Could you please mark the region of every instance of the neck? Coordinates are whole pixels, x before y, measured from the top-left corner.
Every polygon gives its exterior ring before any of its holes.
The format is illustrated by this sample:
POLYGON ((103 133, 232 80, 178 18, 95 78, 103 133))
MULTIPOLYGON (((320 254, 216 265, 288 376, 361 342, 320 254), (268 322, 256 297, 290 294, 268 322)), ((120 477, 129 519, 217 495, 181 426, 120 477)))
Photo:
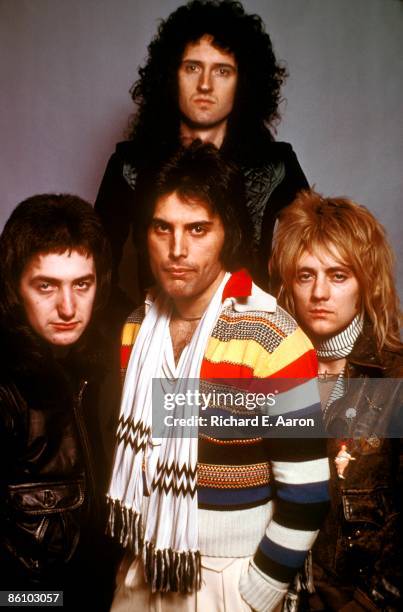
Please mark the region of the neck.
POLYGON ((199 126, 192 126, 182 121, 180 125, 180 138, 181 142, 185 147, 190 145, 194 140, 199 139, 205 143, 210 143, 214 145, 218 148, 220 148, 223 142, 226 132, 227 122, 226 120, 212 127, 208 127, 204 128, 199 126))
POLYGON ((175 313, 177 317, 186 320, 198 320, 203 316, 211 300, 223 279, 225 274, 223 269, 218 275, 214 282, 205 290, 197 296, 193 296, 189 298, 179 298, 173 299, 175 313))
POLYGON ((54 357, 57 359, 61 359, 65 358, 68 354, 70 350, 70 345, 66 346, 62 345, 51 345, 51 349, 54 357))
POLYGON ((342 359, 337 359, 330 361, 318 361, 318 371, 319 375, 338 375, 342 371, 346 364, 346 358, 340 358, 342 359))

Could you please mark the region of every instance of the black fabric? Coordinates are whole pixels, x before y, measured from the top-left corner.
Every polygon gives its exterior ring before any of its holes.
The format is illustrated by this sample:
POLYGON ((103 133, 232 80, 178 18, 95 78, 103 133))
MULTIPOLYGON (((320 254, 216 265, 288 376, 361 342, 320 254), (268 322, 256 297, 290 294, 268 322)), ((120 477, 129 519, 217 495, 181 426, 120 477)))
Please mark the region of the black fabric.
MULTIPOLYGON (((331 510, 326 519, 313 548, 313 559, 323 574, 317 590, 326 582, 332 593, 333 602, 344 600, 346 592, 355 602, 357 589, 361 592, 374 608, 393 610, 401 609, 401 587, 403 583, 401 502, 402 474, 402 445, 399 439, 380 439, 368 437, 343 440, 356 461, 350 461, 344 473, 345 481, 337 477, 334 461, 342 441, 332 438, 328 442, 328 451, 331 473, 330 491, 331 497, 331 510)), ((332 422, 343 419, 347 409, 354 407, 358 426, 368 419, 371 403, 379 408, 379 418, 385 415, 391 419, 396 412, 401 413, 403 401, 403 386, 400 381, 403 371, 402 352, 384 351, 380 354, 376 351, 370 327, 366 325, 351 354, 347 359, 346 374, 348 378, 362 378, 363 383, 371 378, 391 378, 391 393, 384 394, 379 385, 368 386, 370 394, 357 392, 357 386, 347 386, 346 395, 330 405, 332 422)), ((330 609, 342 609, 328 605, 330 609)), ((316 605, 313 598, 312 606, 316 605)))
POLYGON ((28 327, 7 328, 3 320, 0 325, 0 586, 2 590, 16 589, 57 589, 65 591, 65 610, 79 609, 81 599, 86 593, 91 597, 98 597, 96 606, 86 608, 108 611, 112 597, 115 568, 120 552, 104 535, 107 516, 105 496, 111 466, 103 446, 98 408, 99 381, 106 372, 104 351, 99 333, 88 332, 77 345, 61 358, 55 358, 50 346, 31 333, 28 327))
POLYGON ((259 548, 258 549, 253 559, 257 567, 266 575, 268 575, 274 579, 284 583, 291 582, 296 573, 297 569, 280 564, 266 556, 259 548))
POLYGON ((329 508, 329 502, 320 502, 304 504, 304 513, 301 513, 301 504, 298 504, 277 498, 276 501, 276 508, 275 519, 277 523, 289 528, 299 530, 304 530, 311 531, 316 530, 318 525, 322 523, 328 512, 329 508))

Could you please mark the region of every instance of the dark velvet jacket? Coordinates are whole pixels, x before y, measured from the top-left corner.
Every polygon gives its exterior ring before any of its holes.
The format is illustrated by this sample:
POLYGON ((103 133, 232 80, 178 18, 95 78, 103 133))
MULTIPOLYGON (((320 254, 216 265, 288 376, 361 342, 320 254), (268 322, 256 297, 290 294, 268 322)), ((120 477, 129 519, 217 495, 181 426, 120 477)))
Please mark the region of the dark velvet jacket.
POLYGON ((113 572, 107 558, 107 542, 103 535, 106 518, 104 499, 110 467, 102 445, 98 404, 98 382, 103 375, 104 358, 99 350, 87 351, 83 345, 88 337, 70 350, 60 359, 55 357, 49 345, 30 333, 28 328, 5 330, 3 325, 0 335, 0 579, 1 589, 20 588, 54 588, 67 589, 85 578, 89 586, 99 567, 102 578, 99 588, 105 595, 105 608, 101 602, 97 610, 109 609, 107 599, 112 592, 113 572))
MULTIPOLYGON (((290 144, 279 142, 274 142, 268 132, 261 136, 252 156, 248 155, 248 160, 242 160, 239 151, 243 148, 238 145, 238 151, 233 151, 234 147, 224 143, 221 151, 226 158, 237 163, 244 172, 246 184, 247 204, 253 226, 254 240, 257 253, 255 281, 267 290, 267 265, 275 220, 280 210, 292 202, 298 192, 309 187, 306 179, 290 144)), ((124 245, 131 230, 138 259, 137 263, 138 279, 137 293, 139 296, 150 283, 147 259, 143 248, 144 240, 140 233, 144 229, 141 222, 142 216, 139 202, 143 200, 136 192, 139 183, 140 167, 144 163, 134 142, 128 141, 118 144, 108 163, 94 207, 102 221, 112 247, 114 285, 118 284, 118 270, 122 255, 124 245)), ((130 303, 126 305, 126 317, 131 310, 130 303)), ((118 298, 125 308, 122 294, 118 298)))
MULTIPOLYGON (((402 570, 402 524, 401 520, 402 484, 402 446, 398 435, 402 436, 403 385, 401 379, 403 372, 403 353, 384 350, 381 354, 377 353, 370 328, 366 327, 347 360, 345 395, 331 404, 325 417, 328 430, 335 436, 329 439, 328 446, 331 474, 331 510, 323 526, 313 549, 313 560, 325 573, 325 582, 338 592, 350 590, 362 609, 401 610, 402 570), (355 460, 350 461, 344 473, 345 480, 338 478, 334 462, 342 442, 346 443, 348 450, 355 460)), ((335 597, 326 609, 343 609, 335 597)))

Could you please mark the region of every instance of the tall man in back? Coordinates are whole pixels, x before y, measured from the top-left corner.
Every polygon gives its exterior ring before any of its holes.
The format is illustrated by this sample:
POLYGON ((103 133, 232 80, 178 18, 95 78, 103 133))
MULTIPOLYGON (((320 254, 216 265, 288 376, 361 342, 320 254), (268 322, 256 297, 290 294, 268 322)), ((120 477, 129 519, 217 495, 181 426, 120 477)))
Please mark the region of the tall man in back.
POLYGON ((194 0, 174 11, 160 26, 148 49, 148 56, 131 91, 137 110, 131 125, 130 140, 118 144, 108 164, 95 205, 112 245, 115 283, 124 245, 131 227, 139 261, 139 287, 144 290, 150 279, 147 259, 142 247, 139 221, 145 205, 139 186, 139 176, 169 157, 181 144, 186 146, 196 139, 212 143, 220 149, 225 158, 239 165, 246 179, 248 212, 253 224, 254 275, 263 288, 267 282, 267 265, 274 222, 278 212, 292 201, 299 190, 307 188, 308 184, 291 146, 274 140, 275 126, 280 118, 281 87, 287 71, 277 62, 270 38, 260 17, 246 13, 239 2, 226 2, 194 0))
POLYGON ((273 610, 281 601, 289 583, 314 541, 327 503, 328 464, 322 440, 267 440, 260 435, 245 439, 223 440, 213 436, 177 437, 171 427, 166 438, 156 439, 152 433, 152 379, 178 381, 226 378, 242 379, 245 385, 288 378, 288 393, 280 394, 279 403, 289 416, 302 417, 320 411, 316 380, 316 357, 311 343, 287 313, 277 306, 274 298, 257 287, 243 267, 248 244, 242 182, 234 167, 223 160, 214 146, 193 144, 176 155, 155 175, 154 189, 149 198, 147 236, 150 263, 157 285, 148 295, 144 304, 130 316, 123 331, 122 364, 125 381, 117 434, 117 447, 109 495, 111 532, 128 551, 118 574, 118 585, 112 607, 113 612, 142 609, 183 610, 273 610))

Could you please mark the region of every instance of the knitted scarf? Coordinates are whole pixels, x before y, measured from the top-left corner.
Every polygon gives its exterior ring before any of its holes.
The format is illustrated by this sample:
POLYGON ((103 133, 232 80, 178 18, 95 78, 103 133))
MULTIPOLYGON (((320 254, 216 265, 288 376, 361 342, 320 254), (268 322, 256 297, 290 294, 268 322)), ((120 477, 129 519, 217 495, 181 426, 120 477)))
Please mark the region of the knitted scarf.
MULTIPOLYGON (((153 379, 161 379, 167 351, 172 351, 169 327, 173 303, 167 298, 160 295, 151 305, 143 321, 130 357, 124 385, 112 479, 108 494, 108 502, 110 507, 109 532, 126 547, 130 547, 135 555, 142 554, 146 577, 153 591, 172 591, 185 593, 200 588, 200 554, 198 548, 198 507, 196 486, 198 437, 179 437, 173 427, 167 428, 165 438, 152 438, 152 395, 153 379)), ((209 336, 221 312, 223 289, 230 275, 226 274, 209 305, 175 371, 175 380, 170 380, 169 392, 182 393, 187 389, 188 379, 198 379, 202 361, 209 336)), ((189 416, 188 406, 175 410, 175 418, 189 416)))
POLYGON ((363 317, 358 313, 351 322, 345 329, 334 336, 322 341, 316 348, 317 355, 320 361, 331 361, 347 357, 351 352, 355 343, 362 331, 363 327, 363 317))
MULTIPOLYGON (((334 336, 322 342, 316 350, 319 360, 325 361, 329 361, 346 357, 351 353, 355 343, 362 331, 364 319, 361 314, 357 314, 350 324, 345 329, 334 336)), ((345 390, 344 375, 345 377, 345 367, 339 374, 323 410, 322 415, 326 428, 329 426, 331 418, 330 406, 337 400, 344 396, 345 390)))

